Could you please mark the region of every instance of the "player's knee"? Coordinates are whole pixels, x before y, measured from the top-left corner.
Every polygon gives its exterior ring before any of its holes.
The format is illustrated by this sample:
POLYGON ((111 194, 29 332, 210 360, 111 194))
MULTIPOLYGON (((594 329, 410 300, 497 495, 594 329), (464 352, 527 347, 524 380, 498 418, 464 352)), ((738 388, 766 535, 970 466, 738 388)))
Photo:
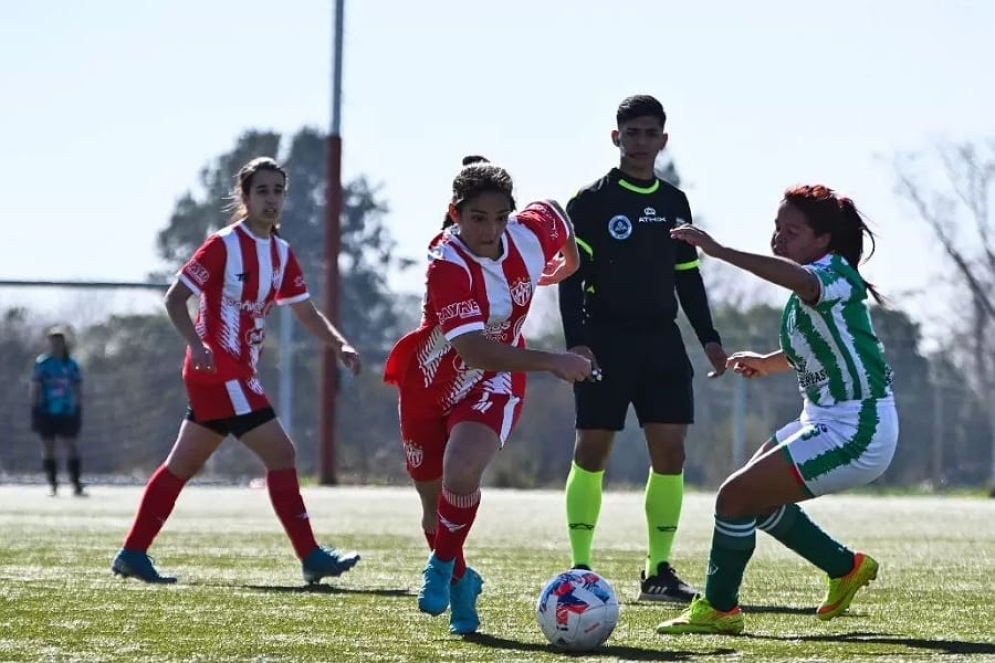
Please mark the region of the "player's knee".
POLYGON ((611 452, 614 434, 606 431, 583 431, 578 435, 574 451, 574 462, 583 469, 590 472, 598 472, 605 469, 611 452))
POLYGON ((751 502, 749 491, 745 490, 745 486, 734 477, 726 481, 720 488, 716 497, 715 512, 717 516, 730 519, 742 518, 756 515, 754 506, 751 502))
POLYGON ((685 459, 685 453, 683 444, 669 445, 656 449, 651 459, 654 472, 660 474, 680 474, 683 470, 685 459))
POLYGON ((482 478, 482 469, 475 466, 459 466, 454 464, 447 466, 443 484, 445 489, 455 494, 463 495, 472 493, 477 490, 480 486, 482 478))
POLYGON ((607 456, 609 455, 601 450, 591 450, 579 448, 575 450, 574 461, 579 467, 588 472, 598 472, 604 470, 607 463, 607 456))
POLYGON ((268 469, 273 470, 292 468, 296 466, 296 450, 293 444, 288 441, 287 443, 274 446, 267 455, 266 464, 268 469))

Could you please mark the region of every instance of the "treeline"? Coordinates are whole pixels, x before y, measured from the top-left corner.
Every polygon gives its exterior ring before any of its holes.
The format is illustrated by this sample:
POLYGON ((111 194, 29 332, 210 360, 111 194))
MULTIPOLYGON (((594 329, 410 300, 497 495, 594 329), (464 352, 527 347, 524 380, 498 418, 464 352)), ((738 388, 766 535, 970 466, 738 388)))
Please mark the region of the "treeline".
MULTIPOLYGON (((420 282, 423 268, 399 257, 383 217, 389 209, 379 190, 362 177, 346 185, 342 220, 341 315, 343 329, 364 355, 367 371, 359 378, 342 377, 337 428, 339 477, 345 483, 407 482, 398 438, 395 391, 380 381, 381 366, 391 344, 418 321, 419 298, 390 292, 386 274, 402 270, 420 282)), ((87 472, 144 477, 165 457, 187 405, 179 373, 184 346, 164 314, 109 315, 87 310, 88 325, 65 319, 76 326, 76 353, 85 373, 86 410, 81 446, 87 472)), ((895 459, 880 485, 983 486, 989 478, 995 425, 989 417, 988 392, 957 367, 965 366, 964 344, 952 337, 942 350, 924 357, 919 326, 900 310, 875 308, 873 318, 894 369, 902 435, 895 459)), ((325 165, 323 135, 305 128, 287 139, 271 132, 251 131, 201 171, 196 187, 180 196, 166 226, 157 236, 158 253, 168 269, 150 276, 161 280, 172 274, 210 233, 230 221, 222 210, 238 167, 256 155, 275 155, 284 162, 291 178, 281 231, 294 247, 316 299, 321 300, 325 165)), ((714 488, 736 465, 781 425, 799 415, 800 399, 791 375, 745 382, 733 375, 708 380, 705 357, 688 329, 683 331, 695 369, 696 422, 688 436, 686 478, 690 484, 714 488)), ((570 387, 547 375, 533 375, 519 427, 487 477, 495 485, 523 487, 560 486, 568 470, 573 446, 573 401, 570 387)), ((36 311, 0 307, 0 473, 34 472, 39 466, 39 444, 30 433, 26 382, 35 356, 43 349, 36 311)), ((716 325, 727 349, 773 350, 780 321, 780 309, 742 297, 741 280, 724 278, 705 264, 716 325)), ((319 352, 313 341, 298 328, 290 348, 295 397, 289 414, 303 472, 312 474, 316 469, 319 352)), ((648 465, 645 447, 634 418, 618 439, 606 481, 616 485, 643 485, 648 465)), ((259 464, 235 442, 224 445, 205 472, 232 480, 259 475, 259 464)), ((280 349, 277 343, 280 313, 272 315, 260 375, 275 404, 278 396, 280 349)), ((562 348, 562 338, 555 322, 529 341, 532 346, 562 348)), ((672 163, 662 175, 676 180, 672 163)))

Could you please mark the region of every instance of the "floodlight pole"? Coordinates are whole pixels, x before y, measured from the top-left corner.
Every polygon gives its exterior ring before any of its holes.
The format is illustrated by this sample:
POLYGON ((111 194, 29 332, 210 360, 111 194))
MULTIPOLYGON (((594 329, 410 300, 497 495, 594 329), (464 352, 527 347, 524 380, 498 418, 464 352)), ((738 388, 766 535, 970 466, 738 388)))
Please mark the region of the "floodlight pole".
MULTIPOLYGON (((331 123, 327 144, 326 215, 324 247, 325 263, 324 293, 326 314, 334 325, 341 329, 339 317, 339 303, 340 285, 339 258, 341 239, 341 217, 343 201, 341 174, 342 142, 340 132, 344 9, 344 0, 334 0, 331 123)), ((336 354, 331 348, 325 348, 322 355, 320 395, 319 460, 319 483, 324 486, 337 484, 336 449, 335 431, 336 425, 336 408, 339 383, 339 372, 336 354)))

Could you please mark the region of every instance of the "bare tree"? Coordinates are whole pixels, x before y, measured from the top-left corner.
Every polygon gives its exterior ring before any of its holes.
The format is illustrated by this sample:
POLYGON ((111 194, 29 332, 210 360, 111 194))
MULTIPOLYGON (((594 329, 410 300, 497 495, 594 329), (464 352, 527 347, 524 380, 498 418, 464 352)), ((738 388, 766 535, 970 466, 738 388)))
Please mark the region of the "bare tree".
POLYGON ((930 228, 953 269, 957 282, 966 286, 970 304, 957 309, 965 329, 956 331, 968 332, 967 356, 962 358, 962 374, 982 403, 987 403, 991 444, 990 482, 995 497, 995 343, 992 339, 992 331, 995 326, 995 229, 990 209, 995 186, 995 138, 980 142, 945 143, 927 152, 900 154, 894 160, 897 193, 930 228))

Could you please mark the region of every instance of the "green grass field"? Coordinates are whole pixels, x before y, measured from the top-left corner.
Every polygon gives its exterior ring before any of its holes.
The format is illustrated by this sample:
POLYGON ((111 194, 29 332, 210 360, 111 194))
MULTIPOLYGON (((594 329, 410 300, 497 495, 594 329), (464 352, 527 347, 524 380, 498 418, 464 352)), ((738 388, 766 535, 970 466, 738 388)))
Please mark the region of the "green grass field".
MULTIPOLYGON (((606 493, 596 540, 595 568, 613 582, 623 607, 619 625, 606 646, 593 654, 567 656, 549 648, 535 623, 533 603, 546 580, 569 564, 561 493, 485 490, 481 511, 468 545, 468 558, 486 580, 480 601, 481 633, 464 639, 448 634, 446 617, 430 617, 416 611, 415 594, 427 550, 419 528, 420 514, 413 488, 307 488, 304 495, 320 541, 360 550, 364 559, 349 575, 309 590, 263 490, 190 486, 182 495, 172 517, 151 551, 161 570, 181 577, 174 586, 150 586, 113 577, 108 566, 128 527, 141 489, 92 486, 89 499, 46 498, 42 486, 0 486, 0 661, 294 661, 721 661, 995 661, 995 617, 988 611, 995 592, 995 501, 965 498, 840 496, 820 499, 807 507, 826 529, 854 547, 868 551, 882 563, 878 580, 859 594, 849 614, 825 624, 812 615, 824 589, 821 574, 762 534, 741 597, 747 615, 746 636, 657 636, 653 627, 679 610, 668 606, 633 602, 643 551, 642 496, 638 493, 606 493)), ((673 562, 688 582, 702 583, 711 530, 712 495, 688 494, 673 562)))

